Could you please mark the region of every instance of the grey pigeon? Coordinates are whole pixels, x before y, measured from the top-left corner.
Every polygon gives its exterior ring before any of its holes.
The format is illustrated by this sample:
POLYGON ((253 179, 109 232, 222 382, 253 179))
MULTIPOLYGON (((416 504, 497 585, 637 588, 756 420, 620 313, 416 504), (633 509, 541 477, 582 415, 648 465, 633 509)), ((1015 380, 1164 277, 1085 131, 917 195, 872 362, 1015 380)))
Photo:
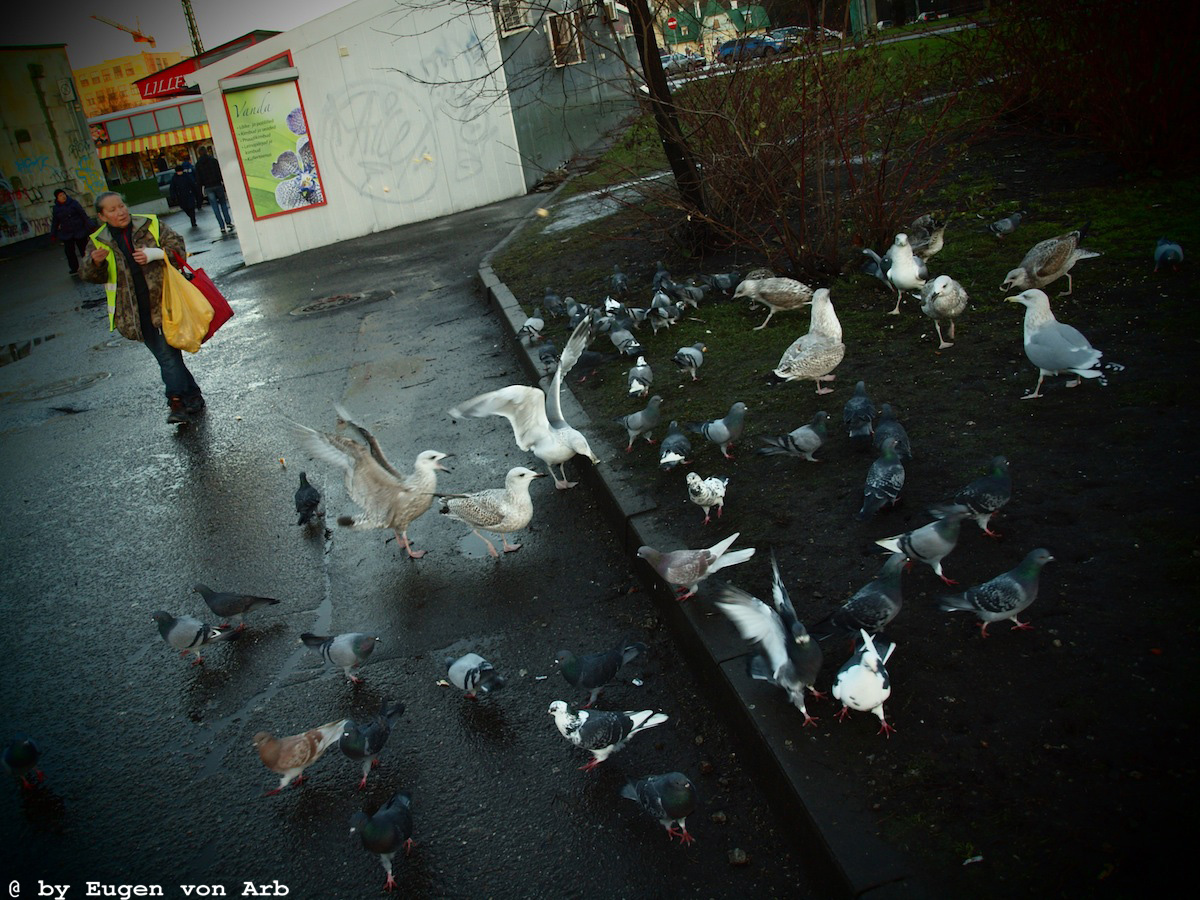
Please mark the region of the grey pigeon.
POLYGON ((660 260, 656 264, 656 270, 652 278, 652 289, 655 291, 661 291, 674 284, 672 277, 660 260))
POLYGON ((992 223, 987 226, 989 231, 999 238, 1001 238, 1013 232, 1020 223, 1024 215, 1024 211, 1018 211, 992 223))
POLYGON ((627 328, 613 328, 609 333, 609 339, 618 352, 623 356, 635 359, 645 354, 645 349, 627 328))
POLYGON ((747 408, 745 403, 739 401, 734 403, 724 417, 706 422, 689 424, 689 430, 702 435, 711 442, 718 445, 723 456, 728 459, 733 458, 729 452, 729 447, 741 437, 744 425, 744 418, 747 408))
POLYGON ((839 669, 832 688, 833 696, 844 704, 838 715, 839 720, 845 719, 851 709, 875 714, 881 722, 880 732, 889 737, 896 730, 886 720, 883 707, 891 692, 890 680, 885 665, 895 649, 895 643, 881 641, 877 644, 865 630, 860 630, 860 642, 851 658, 839 669))
POLYGON ((693 345, 681 347, 671 359, 683 372, 689 373, 693 381, 699 380, 697 372, 703 362, 707 348, 704 343, 700 342, 693 345))
POLYGON ((678 771, 664 774, 649 776, 626 784, 621 791, 621 796, 635 801, 667 830, 669 840, 679 837, 682 844, 690 844, 695 840, 686 829, 685 819, 695 811, 697 804, 697 794, 693 784, 685 775, 678 771))
POLYGON ((812 455, 824 444, 827 434, 826 422, 829 415, 824 411, 818 411, 809 423, 798 428, 786 435, 778 436, 764 436, 759 439, 765 444, 755 452, 760 455, 780 455, 801 456, 811 462, 820 462, 812 455))
POLYGON ((728 294, 735 289, 738 284, 743 280, 741 274, 736 272, 729 273, 720 273, 708 276, 702 276, 703 281, 711 287, 724 293, 728 294))
POLYGON ((1029 630, 1032 626, 1019 620, 1018 615, 1035 601, 1038 595, 1040 574, 1044 565, 1054 559, 1047 549, 1039 548, 1028 553, 1016 567, 982 584, 971 587, 962 594, 943 597, 939 604, 941 610, 949 612, 962 610, 975 613, 980 620, 981 637, 986 638, 988 624, 1006 619, 1015 623, 1010 630, 1029 630))
POLYGON ((489 694, 504 687, 506 681, 495 669, 492 663, 476 653, 470 652, 456 658, 446 656, 445 661, 449 682, 464 691, 467 699, 477 700, 479 694, 489 694))
POLYGON ((1009 472, 1009 461, 1003 456, 996 456, 991 461, 987 474, 971 482, 955 494, 952 503, 965 505, 984 533, 992 537, 1001 536, 989 528, 989 519, 1011 500, 1011 478, 1009 472))
POLYGON ((624 297, 629 297, 630 290, 627 276, 621 271, 619 265, 614 264, 613 269, 613 273, 610 277, 610 289, 612 294, 624 297))
POLYGON ((383 699, 378 715, 370 721, 360 724, 352 720, 346 720, 339 738, 338 745, 344 755, 353 760, 362 762, 362 777, 357 787, 361 790, 366 787, 368 774, 379 762, 378 758, 388 740, 395 721, 404 713, 405 707, 403 702, 392 703, 383 699))
POLYGON ((1023 339, 1026 356, 1039 371, 1039 378, 1033 392, 1025 394, 1021 399, 1033 399, 1041 397, 1040 389, 1046 375, 1073 374, 1077 377, 1065 384, 1068 388, 1077 387, 1083 378, 1100 378, 1103 385, 1104 377, 1100 367, 1102 352, 1094 348, 1080 332, 1072 326, 1058 322, 1051 311, 1047 295, 1039 289, 1027 289, 1017 296, 1005 298, 1010 302, 1019 302, 1026 307, 1023 326, 1023 339))
POLYGON ((969 296, 960 283, 946 275, 939 275, 934 279, 925 283, 919 296, 923 313, 934 321, 939 341, 939 349, 947 349, 953 346, 952 342, 955 336, 955 319, 967 308, 969 296), (948 322, 949 342, 942 334, 941 323, 948 322))
POLYGON ((579 656, 569 650, 559 650, 555 656, 563 678, 575 688, 589 692, 588 702, 580 709, 588 709, 594 704, 603 687, 612 681, 621 667, 647 650, 646 644, 638 642, 627 644, 623 641, 610 650, 579 656))
POLYGON ((891 291, 892 286, 886 275, 890 260, 882 257, 870 248, 864 248, 862 253, 869 258, 863 263, 862 271, 877 279, 891 291))
POLYGON ((863 490, 864 500, 857 515, 858 521, 868 521, 883 507, 897 504, 905 479, 905 472, 903 464, 896 452, 896 437, 888 437, 882 444, 879 457, 869 467, 863 490))
POLYGON ((904 426, 898 419, 894 410, 889 403, 883 403, 880 408, 879 416, 874 425, 874 430, 872 439, 874 447, 878 452, 886 438, 894 438, 896 442, 895 449, 902 462, 908 463, 912 458, 911 442, 904 426))
POLYGON ((1184 258, 1184 254, 1181 245, 1172 239, 1161 237, 1157 242, 1154 250, 1155 272, 1158 272, 1161 266, 1170 265, 1172 269, 1177 271, 1184 258))
POLYGON ((683 309, 679 304, 669 303, 664 305, 652 307, 648 312, 648 316, 652 329, 652 333, 656 334, 662 328, 668 328, 676 324, 683 315, 683 309))
POLYGON ((346 633, 334 636, 320 636, 307 632, 300 635, 301 640, 306 646, 319 651, 323 659, 337 667, 341 667, 348 680, 356 685, 362 683, 362 679, 352 674, 351 670, 358 668, 369 658, 376 645, 380 640, 376 635, 368 633, 346 633))
POLYGON ((772 549, 772 590, 774 609, 745 591, 730 585, 723 587, 716 604, 728 616, 744 639, 758 643, 761 652, 751 657, 749 670, 752 677, 775 684, 786 692, 790 701, 804 716, 804 725, 815 725, 816 718, 807 712, 804 696, 805 689, 818 696, 815 685, 823 660, 821 648, 798 619, 780 574, 775 554, 772 549))
POLYGON ((1018 267, 1009 272, 1000 288, 1004 291, 1042 288, 1063 276, 1068 279, 1068 290, 1059 296, 1069 296, 1073 290, 1070 270, 1078 260, 1099 257, 1100 253, 1080 248, 1079 244, 1086 233, 1087 224, 1081 229, 1039 242, 1025 256, 1018 267))
POLYGON ((658 575, 671 585, 676 587, 679 601, 686 600, 696 593, 699 583, 720 569, 746 561, 754 555, 756 548, 748 548, 728 553, 730 547, 740 534, 736 532, 708 549, 694 550, 684 549, 663 553, 647 545, 640 546, 637 555, 648 562, 658 575))
POLYGON ((966 506, 954 504, 930 509, 936 517, 934 522, 900 535, 878 540, 876 544, 893 553, 902 553, 909 559, 927 564, 947 584, 958 583, 944 575, 940 561, 953 550, 957 542, 962 519, 971 514, 966 506))
POLYGON ((308 525, 315 518, 323 517, 324 513, 321 507, 321 495, 317 488, 311 485, 307 478, 306 473, 302 471, 299 475, 299 486, 294 496, 295 508, 299 516, 297 526, 308 525))
POLYGON ((0 762, 5 772, 18 780, 23 790, 30 790, 45 779, 44 774, 36 767, 40 756, 40 750, 33 740, 22 734, 18 734, 5 745, 0 755, 0 762))
POLYGON ((245 617, 254 610, 271 605, 277 605, 280 601, 273 598, 227 592, 217 592, 202 584, 197 584, 193 587, 194 592, 200 593, 204 601, 212 612, 226 621, 236 615, 240 617, 239 631, 245 629, 245 617))
POLYGON ((681 463, 690 463, 689 457, 692 449, 690 441, 676 421, 671 421, 666 435, 660 445, 660 454, 659 461, 660 469, 668 471, 681 463))
POLYGON ((714 505, 718 510, 718 517, 723 516, 723 506, 729 478, 715 476, 703 479, 697 472, 690 472, 686 477, 687 488, 690 501, 703 509, 705 516, 703 524, 707 525, 710 521, 710 510, 714 505))
POLYGON ((180 656, 184 657, 190 652, 196 656, 191 665, 204 664, 200 648, 211 644, 238 639, 241 635, 240 631, 233 629, 226 630, 206 624, 195 618, 187 615, 175 617, 164 611, 155 611, 150 618, 157 623, 161 637, 172 647, 180 651, 180 656))
POLYGON ((644 437, 647 442, 654 443, 650 435, 652 431, 659 423, 661 419, 661 407, 663 400, 660 395, 653 395, 644 409, 633 413, 618 417, 614 421, 620 424, 626 429, 628 436, 627 452, 631 452, 635 438, 644 437))
POLYGON ((541 306, 551 315, 562 316, 566 314, 565 300, 548 286, 545 291, 541 306))
POLYGON ((653 371, 644 356, 639 356, 634 366, 630 368, 627 374, 629 396, 647 396, 653 381, 653 371))
POLYGON ((874 420, 876 415, 874 403, 868 395, 863 381, 858 381, 852 395, 846 402, 843 409, 843 420, 852 446, 860 450, 867 450, 871 448, 874 429, 874 420))
POLYGON ((620 712, 595 710, 584 710, 572 711, 565 701, 554 701, 549 705, 548 713, 554 716, 555 723, 561 735, 577 747, 590 751, 594 757, 581 770, 590 771, 623 747, 634 735, 668 721, 668 715, 650 710, 620 712))
POLYGON ((387 876, 384 889, 390 891, 398 886, 393 874, 393 857, 402 847, 407 855, 412 845, 413 818, 411 812, 412 797, 410 791, 399 791, 373 815, 368 817, 364 811, 357 812, 350 818, 350 834, 357 833, 365 850, 378 855, 387 876))
POLYGON ((559 350, 553 342, 547 341, 540 346, 538 353, 539 362, 543 365, 543 374, 548 375, 554 372, 557 368, 559 364, 559 350))
POLYGON ((890 556, 874 579, 854 593, 845 603, 811 628, 811 633, 822 640, 837 634, 854 634, 861 630, 877 635, 896 617, 902 606, 901 574, 909 561, 905 555, 897 553, 890 556))
POLYGON ((920 289, 925 283, 927 272, 922 272, 923 266, 919 265, 906 233, 898 233, 888 256, 889 263, 886 273, 889 282, 897 292, 896 307, 888 313, 898 316, 903 292, 920 289))

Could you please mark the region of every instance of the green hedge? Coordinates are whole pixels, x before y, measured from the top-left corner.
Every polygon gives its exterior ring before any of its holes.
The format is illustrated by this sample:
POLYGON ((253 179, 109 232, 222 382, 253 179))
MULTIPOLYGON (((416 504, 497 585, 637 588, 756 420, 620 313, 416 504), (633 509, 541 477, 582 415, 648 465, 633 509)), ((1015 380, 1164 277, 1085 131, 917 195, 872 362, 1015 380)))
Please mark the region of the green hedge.
POLYGON ((149 202, 163 197, 155 177, 118 184, 114 189, 123 196, 127 205, 134 205, 149 202))

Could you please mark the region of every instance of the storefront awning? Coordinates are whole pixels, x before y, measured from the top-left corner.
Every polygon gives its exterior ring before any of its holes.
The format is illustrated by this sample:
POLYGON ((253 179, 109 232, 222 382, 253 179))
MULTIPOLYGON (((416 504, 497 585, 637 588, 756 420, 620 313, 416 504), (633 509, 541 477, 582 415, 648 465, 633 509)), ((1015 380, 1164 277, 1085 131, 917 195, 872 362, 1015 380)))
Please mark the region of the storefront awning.
POLYGON ((107 144, 96 148, 100 159, 107 159, 148 150, 157 149, 211 138, 211 132, 208 124, 200 124, 142 137, 107 144))

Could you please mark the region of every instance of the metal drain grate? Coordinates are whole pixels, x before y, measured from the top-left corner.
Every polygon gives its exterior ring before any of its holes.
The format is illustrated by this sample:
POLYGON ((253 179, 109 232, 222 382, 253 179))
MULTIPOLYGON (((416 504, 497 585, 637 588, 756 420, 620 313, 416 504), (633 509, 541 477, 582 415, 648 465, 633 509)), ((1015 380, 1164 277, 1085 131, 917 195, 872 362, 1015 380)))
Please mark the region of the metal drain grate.
POLYGON ((291 310, 291 315, 309 315, 334 311, 361 302, 367 298, 367 294, 361 293, 352 294, 338 294, 316 300, 291 310))
POLYGON ((27 401, 38 401, 86 389, 91 386, 110 377, 110 372, 97 372, 64 379, 47 384, 35 389, 24 395, 18 395, 16 399, 27 401))

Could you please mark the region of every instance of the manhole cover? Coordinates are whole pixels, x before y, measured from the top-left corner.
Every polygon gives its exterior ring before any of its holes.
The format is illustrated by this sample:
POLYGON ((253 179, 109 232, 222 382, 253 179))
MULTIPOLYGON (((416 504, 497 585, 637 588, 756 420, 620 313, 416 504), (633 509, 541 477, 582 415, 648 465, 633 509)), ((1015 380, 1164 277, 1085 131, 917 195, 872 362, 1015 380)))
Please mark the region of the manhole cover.
POLYGON ((35 401, 83 390, 110 377, 110 373, 104 372, 97 372, 56 381, 36 389, 18 398, 25 401, 35 401))
POLYGON ((336 294, 310 302, 291 311, 291 315, 306 315, 334 311, 362 301, 368 297, 363 293, 355 293, 353 294, 336 294))
POLYGON ((91 349, 96 350, 108 350, 117 348, 125 345, 129 341, 121 336, 117 336, 99 344, 93 345, 91 349))
POLYGON ((25 358, 31 353, 33 348, 54 339, 57 335, 50 335, 43 337, 39 337, 23 341, 8 344, 0 347, 0 367, 25 358))

